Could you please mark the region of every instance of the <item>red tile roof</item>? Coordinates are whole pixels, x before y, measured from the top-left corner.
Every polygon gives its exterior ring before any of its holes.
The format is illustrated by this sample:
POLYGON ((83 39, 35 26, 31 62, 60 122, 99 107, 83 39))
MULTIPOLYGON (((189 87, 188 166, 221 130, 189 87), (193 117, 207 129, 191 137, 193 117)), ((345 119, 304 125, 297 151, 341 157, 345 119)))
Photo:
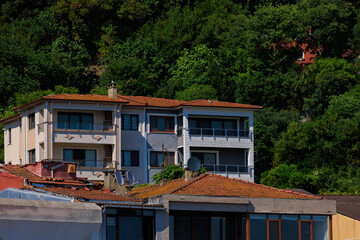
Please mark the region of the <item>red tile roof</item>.
POLYGON ((29 171, 25 168, 27 166, 13 165, 6 165, 2 167, 2 169, 16 176, 24 178, 27 178, 30 183, 50 184, 53 185, 66 185, 79 186, 83 186, 85 182, 83 180, 79 179, 72 180, 70 179, 50 178, 46 177, 40 177, 29 171))
POLYGON ((21 115, 19 112, 18 114, 5 118, 0 120, 0 124, 1 124, 12 121, 21 117, 21 115))
POLYGON ((183 103, 182 106, 190 106, 209 107, 216 107, 235 108, 256 109, 262 109, 262 107, 260 106, 255 105, 243 104, 228 102, 221 101, 205 100, 193 100, 195 101, 191 101, 183 103))
POLYGON ((17 107, 13 109, 17 110, 36 103, 39 102, 46 100, 56 100, 75 101, 96 102, 100 102, 121 103, 127 103, 129 102, 118 98, 116 99, 111 99, 107 97, 109 96, 104 95, 100 95, 80 94, 60 94, 56 95, 52 95, 44 96, 38 99, 25 104, 17 107))
POLYGON ((109 201, 118 201, 135 202, 139 202, 141 201, 137 199, 129 196, 120 195, 116 195, 111 193, 107 193, 102 190, 97 190, 75 189, 73 188, 55 187, 48 188, 38 187, 43 190, 59 194, 70 196, 87 200, 109 201))
POLYGON ((163 184, 158 184, 134 189, 127 195, 142 199, 167 194, 194 195, 201 196, 211 196, 234 197, 263 198, 274 198, 297 199, 321 199, 321 197, 314 196, 283 189, 279 189, 238 179, 231 179, 223 176, 207 173, 205 173, 197 177, 185 181, 185 178, 173 180, 163 184))
POLYGON ((23 188, 24 184, 23 178, 6 172, 0 172, 0 191, 10 187, 14 188, 21 189, 23 188))

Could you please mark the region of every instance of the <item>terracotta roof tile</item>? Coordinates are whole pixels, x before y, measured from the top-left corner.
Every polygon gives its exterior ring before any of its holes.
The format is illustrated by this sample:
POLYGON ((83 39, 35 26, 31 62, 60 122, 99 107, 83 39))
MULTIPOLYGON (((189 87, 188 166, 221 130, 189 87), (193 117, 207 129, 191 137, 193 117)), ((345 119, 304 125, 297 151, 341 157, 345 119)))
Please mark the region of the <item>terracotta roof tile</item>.
POLYGON ((228 102, 221 101, 205 100, 193 100, 195 101, 191 101, 183 103, 182 106, 190 106, 209 107, 216 107, 235 108, 256 109, 262 109, 262 107, 260 106, 255 105, 243 104, 228 102))
POLYGON ((10 187, 14 188, 21 189, 23 188, 24 184, 23 178, 9 173, 7 172, 0 172, 0 191, 10 187))
POLYGON ((143 106, 156 107, 175 108, 186 102, 182 101, 175 100, 169 99, 159 98, 143 96, 123 96, 119 95, 119 98, 130 102, 129 103, 125 105, 134 106, 143 106))
POLYGON ((205 173, 195 178, 185 181, 185 179, 178 179, 162 184, 158 184, 135 189, 127 194, 136 198, 145 199, 151 197, 167 194, 195 195, 202 196, 212 196, 235 197, 264 198, 275 198, 298 199, 321 199, 321 197, 314 196, 270 187, 263 185, 237 179, 231 179, 223 176, 207 173, 205 173))
POLYGON ((77 179, 73 180, 69 179, 64 179, 58 180, 60 179, 43 177, 38 176, 24 168, 26 165, 25 166, 15 165, 6 165, 1 168, 12 174, 19 177, 26 178, 27 178, 29 182, 34 183, 48 184, 57 185, 66 185, 83 186, 85 182, 82 180, 77 179))
POLYGON ((92 190, 80 189, 72 188, 56 187, 48 188, 38 187, 43 190, 59 194, 70 196, 77 198, 81 198, 86 200, 113 201, 118 201, 135 202, 139 202, 141 201, 137 199, 129 196, 120 195, 116 195, 111 193, 106 193, 105 191, 101 190, 92 190))
POLYGON ((44 96, 38 99, 20 106, 14 108, 15 110, 20 109, 38 102, 45 100, 55 100, 76 101, 81 101, 96 102, 100 102, 121 103, 127 103, 129 102, 118 98, 116 99, 109 99, 107 95, 101 95, 81 94, 59 94, 57 95, 52 95, 44 96))

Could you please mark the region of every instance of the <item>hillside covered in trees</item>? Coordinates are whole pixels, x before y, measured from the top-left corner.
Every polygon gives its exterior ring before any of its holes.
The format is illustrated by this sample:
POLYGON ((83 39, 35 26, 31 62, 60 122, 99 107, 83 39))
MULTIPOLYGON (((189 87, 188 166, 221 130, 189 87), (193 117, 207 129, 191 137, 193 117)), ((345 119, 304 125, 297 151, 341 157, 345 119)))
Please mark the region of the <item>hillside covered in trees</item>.
MULTIPOLYGON (((200 99, 211 99, 261 105, 265 109, 255 114, 255 168, 257 181, 272 186, 286 188, 303 188, 316 193, 331 193, 360 194, 360 25, 360 3, 356 0, 125 0, 5 0, 1 2, 0 15, 0 97, 1 119, 14 114, 12 107, 52 93, 85 93, 106 94, 106 85, 112 80, 119 84, 121 95, 143 95, 185 100, 200 99), (317 56, 314 63, 302 67, 296 63, 304 46, 317 56)), ((3 162, 3 149, 0 156, 3 162)), ((2 134, 0 140, 3 145, 2 134)))

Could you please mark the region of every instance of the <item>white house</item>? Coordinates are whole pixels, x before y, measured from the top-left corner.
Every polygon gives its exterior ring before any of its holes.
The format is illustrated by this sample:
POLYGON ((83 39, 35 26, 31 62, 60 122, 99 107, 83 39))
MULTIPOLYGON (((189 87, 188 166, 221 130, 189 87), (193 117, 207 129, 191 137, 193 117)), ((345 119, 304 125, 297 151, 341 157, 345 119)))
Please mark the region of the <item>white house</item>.
POLYGON ((0 121, 4 127, 4 133, 5 163, 18 164, 26 164, 38 160, 78 162, 78 175, 96 179, 103 179, 102 169, 109 168, 125 169, 135 178, 135 182, 142 183, 151 182, 151 176, 158 172, 165 166, 169 164, 182 164, 186 166, 190 156, 197 157, 206 168, 211 172, 252 181, 254 180, 254 143, 253 112, 262 108, 260 106, 207 100, 181 101, 141 96, 122 96, 117 94, 117 85, 112 82, 109 86, 108 96, 72 94, 49 95, 15 108, 20 113, 0 121))

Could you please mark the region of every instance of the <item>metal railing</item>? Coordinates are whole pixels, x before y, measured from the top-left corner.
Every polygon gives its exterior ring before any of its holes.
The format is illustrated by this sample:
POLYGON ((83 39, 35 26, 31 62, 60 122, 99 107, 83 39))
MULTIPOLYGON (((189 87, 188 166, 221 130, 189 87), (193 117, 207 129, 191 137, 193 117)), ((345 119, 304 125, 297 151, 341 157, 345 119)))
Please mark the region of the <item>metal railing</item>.
POLYGON ((213 172, 214 174, 221 173, 227 173, 225 174, 234 173, 250 173, 250 172, 253 167, 254 166, 242 165, 224 165, 202 164, 203 165, 201 166, 206 168, 208 172, 213 172))
POLYGON ((56 122, 52 122, 53 125, 55 130, 72 131, 107 131, 114 132, 115 130, 115 126, 114 124, 100 123, 82 123, 56 122))
POLYGON ((52 159, 48 161, 55 161, 64 162, 75 163, 77 164, 77 168, 82 169, 100 169, 112 167, 112 159, 111 157, 107 158, 107 157, 101 160, 96 160, 78 159, 52 159))
MULTIPOLYGON (((184 129, 189 131, 189 135, 196 136, 211 136, 215 137, 216 136, 235 137, 250 137, 251 131, 249 130, 226 129, 207 128, 187 128, 189 129, 184 129)), ((177 133, 179 134, 177 135, 182 135, 182 132, 183 128, 179 128, 177 133)))

